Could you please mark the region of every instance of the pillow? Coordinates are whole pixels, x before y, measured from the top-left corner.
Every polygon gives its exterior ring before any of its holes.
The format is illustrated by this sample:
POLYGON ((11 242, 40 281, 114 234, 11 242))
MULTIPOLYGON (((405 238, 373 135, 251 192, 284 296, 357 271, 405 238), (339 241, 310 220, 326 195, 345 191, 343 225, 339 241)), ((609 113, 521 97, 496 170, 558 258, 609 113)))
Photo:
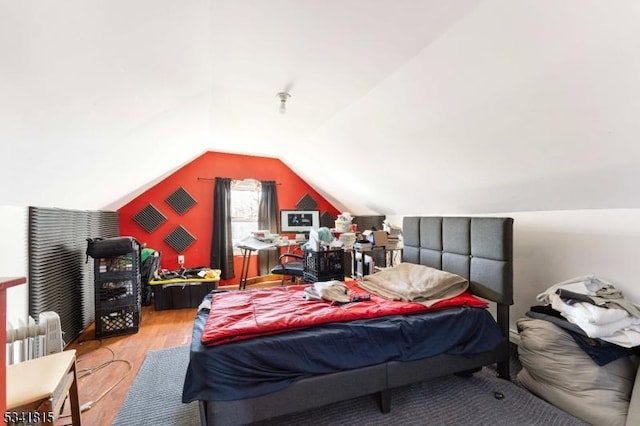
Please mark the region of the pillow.
POLYGON ((590 424, 625 425, 635 375, 635 366, 630 357, 620 358, 603 366, 597 365, 589 355, 581 349, 570 335, 561 328, 548 321, 524 317, 516 321, 521 342, 518 346, 519 357, 523 368, 516 376, 521 385, 540 397, 590 424))

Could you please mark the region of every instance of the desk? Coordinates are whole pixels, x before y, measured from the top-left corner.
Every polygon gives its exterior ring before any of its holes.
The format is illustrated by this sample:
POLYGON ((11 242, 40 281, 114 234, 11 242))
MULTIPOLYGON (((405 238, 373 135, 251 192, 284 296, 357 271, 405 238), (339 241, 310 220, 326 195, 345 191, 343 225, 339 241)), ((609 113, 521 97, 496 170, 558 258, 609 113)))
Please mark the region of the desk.
MULTIPOLYGON (((26 283, 26 277, 0 277, 0 342, 6 342, 6 292, 7 289, 14 286, 26 283)), ((0 350, 0 381, 2 388, 0 392, 0 407, 4 415, 6 408, 7 397, 6 392, 6 350, 0 350)))
POLYGON ((383 246, 373 246, 369 248, 362 249, 354 246, 352 250, 353 254, 353 276, 357 278, 373 272, 373 266, 369 272, 365 269, 364 256, 369 255, 374 261, 374 253, 381 250, 383 254, 383 265, 379 266, 388 267, 392 267, 395 263, 395 253, 402 250, 401 248, 393 247, 394 248, 383 246), (362 265, 361 272, 359 272, 357 254, 360 252, 362 265))
POLYGON ((240 280, 239 283, 239 289, 241 290, 245 289, 248 277, 248 272, 250 264, 250 259, 253 252, 257 252, 261 250, 272 249, 279 249, 285 247, 289 248, 298 244, 289 242, 285 244, 274 242, 268 243, 252 237, 248 237, 239 242, 235 247, 241 250, 242 257, 243 257, 240 280))

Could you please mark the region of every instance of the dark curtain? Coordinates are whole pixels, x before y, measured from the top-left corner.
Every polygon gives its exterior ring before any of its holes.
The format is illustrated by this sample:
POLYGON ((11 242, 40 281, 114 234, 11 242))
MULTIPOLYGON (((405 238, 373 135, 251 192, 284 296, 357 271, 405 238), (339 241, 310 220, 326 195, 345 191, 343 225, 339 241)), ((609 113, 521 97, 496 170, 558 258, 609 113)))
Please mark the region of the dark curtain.
POLYGON ((221 269, 221 279, 230 279, 235 277, 233 261, 233 250, 231 220, 231 178, 216 178, 215 183, 213 201, 213 230, 212 234, 210 267, 214 269, 221 269))
MULTIPOLYGON (((261 230, 268 230, 272 233, 278 233, 279 229, 279 211, 276 187, 276 182, 272 181, 261 181, 261 195, 258 213, 258 228, 261 230)), ((278 250, 262 250, 258 252, 259 270, 259 275, 265 275, 269 274, 271 270, 278 262, 278 250)))

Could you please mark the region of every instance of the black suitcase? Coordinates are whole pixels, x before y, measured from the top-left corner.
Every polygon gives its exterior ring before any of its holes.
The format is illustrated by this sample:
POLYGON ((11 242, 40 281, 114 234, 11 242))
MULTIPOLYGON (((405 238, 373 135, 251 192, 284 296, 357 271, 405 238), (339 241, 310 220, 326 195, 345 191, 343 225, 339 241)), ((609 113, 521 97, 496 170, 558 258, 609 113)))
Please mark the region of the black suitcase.
POLYGON ((120 237, 87 239, 87 249, 86 253, 88 257, 97 258, 108 258, 128 254, 132 252, 139 251, 140 245, 135 238, 127 236, 120 237))

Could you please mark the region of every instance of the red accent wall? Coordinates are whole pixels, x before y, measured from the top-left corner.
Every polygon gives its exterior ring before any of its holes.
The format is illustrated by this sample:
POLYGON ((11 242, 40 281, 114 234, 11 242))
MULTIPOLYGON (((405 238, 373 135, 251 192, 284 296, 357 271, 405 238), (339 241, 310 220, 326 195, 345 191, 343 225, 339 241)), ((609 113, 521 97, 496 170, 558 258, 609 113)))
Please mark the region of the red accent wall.
MULTIPOLYGON (((305 194, 309 194, 316 202, 321 215, 327 211, 336 218, 339 211, 282 162, 273 158, 214 152, 207 152, 172 174, 118 210, 120 222, 120 235, 133 236, 140 242, 161 252, 161 268, 173 270, 178 268, 177 258, 178 254, 173 248, 164 242, 165 237, 181 224, 197 240, 183 252, 186 267, 210 266, 210 247, 212 234, 214 177, 223 177, 241 179, 272 180, 278 183, 277 190, 280 209, 295 209, 296 205, 305 194), (133 220, 134 216, 150 203, 168 219, 150 234, 133 220), (181 216, 164 200, 180 187, 184 188, 196 201, 196 204, 181 216)), ((220 284, 236 284, 239 279, 242 260, 241 255, 234 258, 235 278, 230 280, 223 280, 220 284)), ((257 275, 256 256, 252 256, 249 277, 257 275)))

